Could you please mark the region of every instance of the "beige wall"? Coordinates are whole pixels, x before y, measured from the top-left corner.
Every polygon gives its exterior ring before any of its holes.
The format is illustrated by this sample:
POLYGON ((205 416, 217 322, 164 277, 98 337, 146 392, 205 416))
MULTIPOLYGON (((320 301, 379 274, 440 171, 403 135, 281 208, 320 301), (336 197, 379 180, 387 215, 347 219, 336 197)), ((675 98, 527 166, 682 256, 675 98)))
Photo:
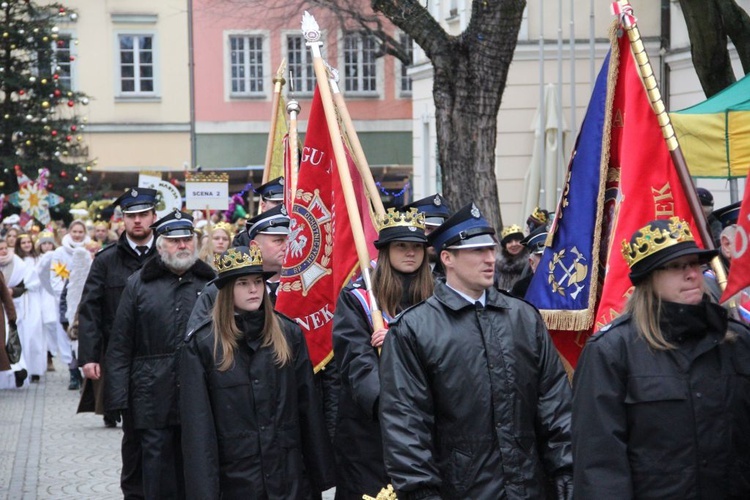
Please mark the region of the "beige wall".
MULTIPOLYGON (((502 216, 505 224, 523 223, 528 215, 521 212, 525 195, 524 179, 529 167, 534 146, 533 122, 540 99, 540 64, 539 37, 542 24, 545 38, 543 83, 560 85, 558 61, 558 1, 529 0, 498 118, 498 137, 496 153, 496 172, 502 216), (541 4, 544 9, 542 22, 538 8, 541 4)), ((652 0, 630 0, 656 74, 659 79, 662 62, 669 64, 671 71, 669 101, 672 109, 680 109, 705 99, 690 59, 687 34, 678 3, 672 2, 672 50, 663 61, 659 53, 660 17, 660 2, 652 0)), ((571 89, 570 20, 570 0, 564 0, 563 5, 562 87, 560 92, 564 119, 569 128, 579 127, 587 106, 591 89, 591 55, 589 43, 590 0, 574 0, 576 46, 574 94, 571 89), (570 110, 575 98, 575 114, 570 110)), ((441 189, 436 174, 436 149, 434 108, 432 94, 432 70, 421 51, 415 50, 419 61, 412 70, 414 103, 413 136, 415 197, 419 198, 441 189)), ((594 52, 594 78, 609 47, 606 38, 612 19, 609 10, 610 3, 595 1, 594 23, 596 41, 594 52)), ((711 189, 717 198, 717 207, 729 203, 728 184, 724 181, 701 180, 697 183, 711 189)), ((463 6, 465 0, 454 0, 459 15, 449 22, 443 17, 436 16, 455 35, 468 18, 463 6)), ((564 136, 566 152, 559 168, 564 169, 574 138, 572 132, 564 136)), ((441 0, 442 3, 431 3, 433 14, 442 13, 451 0, 441 0)), ((738 0, 739 5, 750 10, 750 0, 738 0)), ((737 76, 743 75, 738 65, 737 76)), ((555 206, 543 207, 554 211, 555 206)), ((741 181, 740 194, 744 185, 741 181)))
MULTIPOLYGON (((505 224, 523 223, 528 215, 522 213, 522 204, 525 196, 524 179, 528 169, 534 145, 533 123, 540 98, 540 52, 538 42, 542 24, 545 38, 544 53, 544 83, 559 85, 558 48, 558 2, 550 1, 529 0, 516 51, 509 75, 498 118, 498 139, 496 153, 496 173, 502 216, 505 224), (541 4, 544 8, 542 21, 537 7, 541 4)), ((591 54, 588 41, 590 21, 590 1, 575 0, 575 33, 577 39, 575 57, 575 118, 571 115, 572 93, 571 89, 570 22, 570 0, 563 2, 562 97, 564 119, 570 129, 571 124, 579 125, 588 103, 591 89, 591 54)), ((413 134, 415 199, 440 189, 436 176, 435 156, 436 152, 434 110, 432 95, 432 72, 428 62, 413 67, 414 125, 413 134), (429 126, 429 138, 425 139, 425 132, 429 126)), ((608 49, 606 38, 612 19, 608 2, 596 2, 594 23, 597 42, 594 49, 594 66, 595 76, 608 49)), ((644 38, 656 36, 659 30, 659 1, 632 0, 644 38)), ((565 137, 565 154, 559 168, 564 169, 573 138, 568 133, 565 137)), ((649 54, 658 55, 658 44, 648 43, 649 54)), ((451 27, 454 33, 459 27, 455 21, 451 27)), ((465 14, 458 17, 465 24, 465 14)), ((456 0, 460 6, 464 0, 456 0)), ((435 8, 440 11, 439 3, 435 8)))
POLYGON ((73 33, 79 41, 74 47, 75 56, 74 81, 77 89, 90 95, 90 104, 81 110, 88 121, 85 136, 91 158, 96 160, 94 170, 117 170, 126 166, 147 169, 170 166, 181 171, 184 162, 190 162, 189 122, 190 118, 189 93, 187 17, 187 0, 69 0, 66 5, 78 11, 78 20, 74 23, 60 24, 61 31, 73 33), (117 63, 117 32, 153 33, 155 37, 155 56, 156 96, 146 99, 118 98, 117 63))

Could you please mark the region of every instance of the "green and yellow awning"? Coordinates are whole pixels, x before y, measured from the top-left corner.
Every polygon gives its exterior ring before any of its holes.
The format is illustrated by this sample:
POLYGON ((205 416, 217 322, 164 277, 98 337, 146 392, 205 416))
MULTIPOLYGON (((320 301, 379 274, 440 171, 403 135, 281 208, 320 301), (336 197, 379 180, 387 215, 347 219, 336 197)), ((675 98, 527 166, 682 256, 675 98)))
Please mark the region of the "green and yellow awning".
POLYGON ((734 178, 746 177, 750 166, 750 74, 707 100, 686 109, 670 113, 670 117, 691 175, 695 177, 734 178))

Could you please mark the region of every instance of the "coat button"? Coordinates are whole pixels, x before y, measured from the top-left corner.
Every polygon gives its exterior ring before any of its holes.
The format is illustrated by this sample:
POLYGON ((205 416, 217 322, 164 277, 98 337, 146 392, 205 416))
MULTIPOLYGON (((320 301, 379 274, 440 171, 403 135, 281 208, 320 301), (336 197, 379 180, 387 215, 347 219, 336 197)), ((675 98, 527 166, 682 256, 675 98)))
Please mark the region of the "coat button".
POLYGON ((259 381, 258 379, 254 379, 253 383, 257 385, 258 383, 259 385, 259 381))
POLYGON ((696 394, 695 394, 697 398, 702 398, 702 393, 700 392, 696 392, 696 394))

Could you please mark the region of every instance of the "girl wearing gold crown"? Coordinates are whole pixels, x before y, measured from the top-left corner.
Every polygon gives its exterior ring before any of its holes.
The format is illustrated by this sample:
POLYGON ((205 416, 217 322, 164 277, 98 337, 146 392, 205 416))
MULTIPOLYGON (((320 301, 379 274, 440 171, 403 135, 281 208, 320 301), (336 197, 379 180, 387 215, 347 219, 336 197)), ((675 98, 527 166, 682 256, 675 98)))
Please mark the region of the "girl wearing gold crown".
POLYGON ((575 497, 585 499, 645 498, 664 499, 750 499, 750 329, 728 318, 723 308, 709 300, 704 290, 701 266, 716 255, 716 250, 701 250, 695 242, 688 224, 676 217, 651 222, 622 243, 622 253, 630 268, 630 279, 634 286, 624 314, 595 334, 584 349, 575 373, 572 428, 575 497))
POLYGON ((207 231, 208 237, 199 254, 199 258, 213 267, 215 259, 229 248, 234 236, 234 232, 231 225, 225 222, 219 222, 207 231))
POLYGON ((322 408, 314 389, 312 367, 303 335, 296 323, 274 311, 265 286, 267 273, 263 271, 260 250, 253 246, 231 248, 216 258, 218 276, 213 282, 219 290, 211 318, 189 333, 182 351, 180 365, 180 409, 182 416, 182 442, 187 498, 265 498, 308 499, 333 486, 332 456, 324 424, 322 408))
MULTIPOLYGON (((390 482, 385 472, 379 423, 377 419, 380 388, 378 351, 387 333, 387 328, 373 331, 368 293, 359 281, 346 287, 340 294, 333 319, 333 338, 334 356, 337 361, 341 379, 337 424, 334 442, 337 465, 336 499, 361 499, 363 494, 374 496, 390 482)), ((376 266, 372 278, 372 289, 386 322, 407 308, 428 298, 433 293, 433 281, 426 253, 427 239, 424 233, 424 214, 413 208, 406 213, 390 209, 377 222, 380 237, 374 243, 379 252, 376 266)))

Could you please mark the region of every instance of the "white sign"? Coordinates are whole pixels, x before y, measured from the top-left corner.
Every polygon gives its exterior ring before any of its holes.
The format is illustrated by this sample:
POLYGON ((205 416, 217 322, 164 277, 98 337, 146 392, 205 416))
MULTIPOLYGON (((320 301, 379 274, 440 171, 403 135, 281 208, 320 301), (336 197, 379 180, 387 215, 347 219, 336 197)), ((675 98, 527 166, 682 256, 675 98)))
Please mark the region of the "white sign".
POLYGON ((201 210, 205 209, 216 210, 227 210, 229 205, 228 183, 224 182, 200 182, 186 181, 185 185, 186 193, 186 208, 193 210, 201 210))
POLYGON ((152 175, 145 173, 140 173, 138 180, 138 187, 145 188, 158 189, 159 184, 161 181, 161 177, 152 175))

